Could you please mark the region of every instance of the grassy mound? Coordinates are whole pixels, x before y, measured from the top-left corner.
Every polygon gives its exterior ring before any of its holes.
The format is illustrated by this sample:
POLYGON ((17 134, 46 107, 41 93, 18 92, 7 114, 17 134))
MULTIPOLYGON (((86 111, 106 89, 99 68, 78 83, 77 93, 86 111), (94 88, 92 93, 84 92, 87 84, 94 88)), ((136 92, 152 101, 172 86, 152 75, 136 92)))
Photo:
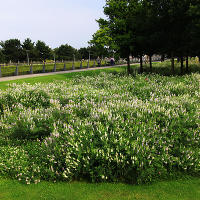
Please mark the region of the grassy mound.
POLYGON ((97 76, 89 77, 75 78, 67 82, 61 81, 45 84, 34 84, 13 85, 9 89, 0 93, 0 174, 18 179, 27 183, 33 182, 37 183, 40 179, 47 180, 74 180, 87 179, 94 182, 109 181, 122 181, 132 183, 150 182, 157 179, 167 179, 181 173, 199 176, 200 168, 200 105, 199 74, 193 74, 180 77, 169 77, 158 75, 139 75, 135 77, 103 73, 97 76))

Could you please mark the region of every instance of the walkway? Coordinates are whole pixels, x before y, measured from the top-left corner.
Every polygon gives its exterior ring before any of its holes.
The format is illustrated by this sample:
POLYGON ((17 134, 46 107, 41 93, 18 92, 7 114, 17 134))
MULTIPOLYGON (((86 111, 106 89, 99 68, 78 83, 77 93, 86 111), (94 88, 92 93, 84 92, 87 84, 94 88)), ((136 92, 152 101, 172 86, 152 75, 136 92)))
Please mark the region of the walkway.
POLYGON ((126 64, 122 65, 110 66, 98 67, 92 68, 78 69, 65 71, 53 72, 44 73, 32 74, 22 75, 16 76, 2 77, 0 78, 0 82, 14 80, 28 78, 43 76, 51 75, 60 74, 70 73, 77 72, 86 71, 93 70, 102 69, 114 67, 126 66, 126 64))

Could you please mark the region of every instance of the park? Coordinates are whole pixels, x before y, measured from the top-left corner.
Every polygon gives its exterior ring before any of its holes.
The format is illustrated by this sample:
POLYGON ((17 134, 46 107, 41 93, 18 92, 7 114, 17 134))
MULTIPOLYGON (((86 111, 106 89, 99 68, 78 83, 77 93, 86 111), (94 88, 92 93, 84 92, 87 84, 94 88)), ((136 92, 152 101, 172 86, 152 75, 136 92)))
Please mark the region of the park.
POLYGON ((0 57, 0 168, 0 199, 112 199, 126 200, 131 199, 188 199, 195 200, 200 199, 200 75, 199 45, 200 2, 196 1, 145 1, 124 1, 110 0, 105 3, 104 12, 108 18, 97 20, 100 27, 89 42, 90 46, 78 50, 66 44, 52 50, 43 42, 38 40, 35 45, 29 38, 22 43, 17 38, 1 42, 0 57), (115 67, 110 62, 110 58, 115 59, 115 67), (2 78, 16 77, 7 81, 2 78), (98 56, 102 61, 98 67, 98 56), (30 74, 25 78, 20 78, 25 74, 30 74))

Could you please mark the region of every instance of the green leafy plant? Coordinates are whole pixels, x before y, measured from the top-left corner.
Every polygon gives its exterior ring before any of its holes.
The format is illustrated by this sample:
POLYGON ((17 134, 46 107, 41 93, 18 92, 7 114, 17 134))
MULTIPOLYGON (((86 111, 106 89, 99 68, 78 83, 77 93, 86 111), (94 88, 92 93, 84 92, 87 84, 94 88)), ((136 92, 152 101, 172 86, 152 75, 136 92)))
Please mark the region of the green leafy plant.
POLYGON ((199 108, 200 102, 199 79, 199 73, 177 77, 141 74, 134 77, 116 74, 102 73, 93 77, 80 77, 74 78, 67 82, 62 81, 54 83, 44 84, 38 83, 34 85, 27 84, 11 86, 8 91, 0 92, 2 109, 0 127, 1 146, 0 151, 0 174, 22 180, 27 183, 37 182, 41 179, 46 180, 80 180, 84 179, 94 182, 102 182, 107 181, 112 182, 143 183, 172 178, 186 174, 200 176, 200 116, 199 108))

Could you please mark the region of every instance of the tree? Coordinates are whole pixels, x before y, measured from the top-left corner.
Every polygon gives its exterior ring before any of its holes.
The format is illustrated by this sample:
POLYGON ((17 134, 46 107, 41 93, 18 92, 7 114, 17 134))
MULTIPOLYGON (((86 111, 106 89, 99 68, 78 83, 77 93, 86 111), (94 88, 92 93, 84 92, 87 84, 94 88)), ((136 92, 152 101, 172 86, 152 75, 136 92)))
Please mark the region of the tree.
MULTIPOLYGON (((153 44, 151 40, 149 40, 150 37, 152 33, 151 28, 153 28, 151 21, 152 17, 151 16, 151 8, 148 4, 147 1, 131 1, 128 5, 128 13, 127 22, 129 31, 132 38, 131 44, 131 51, 132 55, 133 55, 140 58, 140 71, 142 74, 143 70, 143 54, 147 54, 151 57, 153 54, 153 44)), ((151 61, 150 64, 151 66, 151 61)))
POLYGON ((61 46, 55 49, 56 58, 59 60, 73 60, 73 56, 74 54, 77 55, 77 50, 71 46, 67 44, 63 45, 61 45, 61 46))
POLYGON ((104 10, 105 15, 107 15, 108 19, 99 21, 100 27, 103 25, 107 27, 108 27, 110 35, 112 39, 114 44, 117 48, 116 49, 118 53, 119 53, 121 57, 127 58, 127 70, 129 74, 130 72, 130 61, 129 57, 131 53, 131 45, 133 38, 130 30, 129 27, 128 19, 129 15, 129 1, 111 0, 107 0, 105 5, 104 10))
MULTIPOLYGON (((200 0, 107 0, 104 9, 104 13, 108 16, 107 20, 101 21, 100 26, 103 21, 104 26, 108 27, 109 33, 114 43, 118 46, 120 53, 128 58, 130 54, 140 57, 140 70, 142 73, 142 56, 147 53, 150 57, 150 66, 152 69, 151 60, 151 56, 155 53, 168 56, 172 58, 172 69, 174 72, 174 57, 181 57, 181 72, 183 72, 183 57, 186 57, 193 52, 193 54, 200 53, 197 51, 199 44, 200 16, 199 11, 200 0)), ((129 63, 128 65, 128 71, 130 70, 129 63)))
POLYGON ((196 4, 197 1, 191 0, 151 0, 152 6, 156 15, 156 21, 158 22, 159 28, 157 31, 159 34, 158 40, 161 41, 160 52, 165 54, 172 58, 172 71, 174 71, 174 57, 179 57, 181 60, 181 72, 183 72, 183 56, 188 57, 189 53, 190 55, 191 47, 190 42, 192 38, 192 16, 188 13, 192 5, 196 4))
POLYGON ((80 59, 88 59, 89 55, 89 53, 88 48, 84 47, 82 49, 81 47, 78 51, 78 54, 80 59))
POLYGON ((200 43, 200 0, 195 0, 197 1, 192 1, 192 4, 190 4, 189 12, 188 12, 191 18, 190 28, 191 32, 190 43, 190 56, 196 56, 200 57, 200 47, 199 49, 200 43))
POLYGON ((26 54, 24 56, 26 60, 26 57, 29 61, 29 59, 33 60, 37 60, 37 52, 35 47, 35 43, 33 42, 32 41, 30 38, 28 38, 23 42, 22 47, 24 52, 22 53, 26 54))
POLYGON ((6 62, 12 61, 15 62, 22 61, 23 59, 23 52, 20 40, 16 39, 9 39, 11 40, 6 40, 4 43, 3 40, 0 44, 2 47, 2 53, 4 54, 6 62))
POLYGON ((113 40, 110 34, 110 29, 104 24, 104 20, 102 19, 100 19, 96 21, 99 23, 100 27, 100 29, 95 32, 97 33, 94 33, 92 37, 93 37, 92 40, 89 41, 89 43, 91 46, 92 50, 96 56, 96 57, 101 56, 108 57, 113 56, 114 52, 116 51, 117 47, 114 45, 113 40))
POLYGON ((47 59, 51 57, 51 51, 50 47, 45 44, 46 43, 39 40, 36 42, 36 47, 35 45, 37 53, 37 54, 40 59, 45 62, 46 60, 47 59))
POLYGON ((0 50, 0 63, 4 63, 5 61, 5 57, 1 49, 0 50))
POLYGON ((31 42, 33 41, 29 38, 25 39, 25 40, 22 45, 22 46, 24 50, 29 50, 30 51, 34 49, 34 42, 31 42))

